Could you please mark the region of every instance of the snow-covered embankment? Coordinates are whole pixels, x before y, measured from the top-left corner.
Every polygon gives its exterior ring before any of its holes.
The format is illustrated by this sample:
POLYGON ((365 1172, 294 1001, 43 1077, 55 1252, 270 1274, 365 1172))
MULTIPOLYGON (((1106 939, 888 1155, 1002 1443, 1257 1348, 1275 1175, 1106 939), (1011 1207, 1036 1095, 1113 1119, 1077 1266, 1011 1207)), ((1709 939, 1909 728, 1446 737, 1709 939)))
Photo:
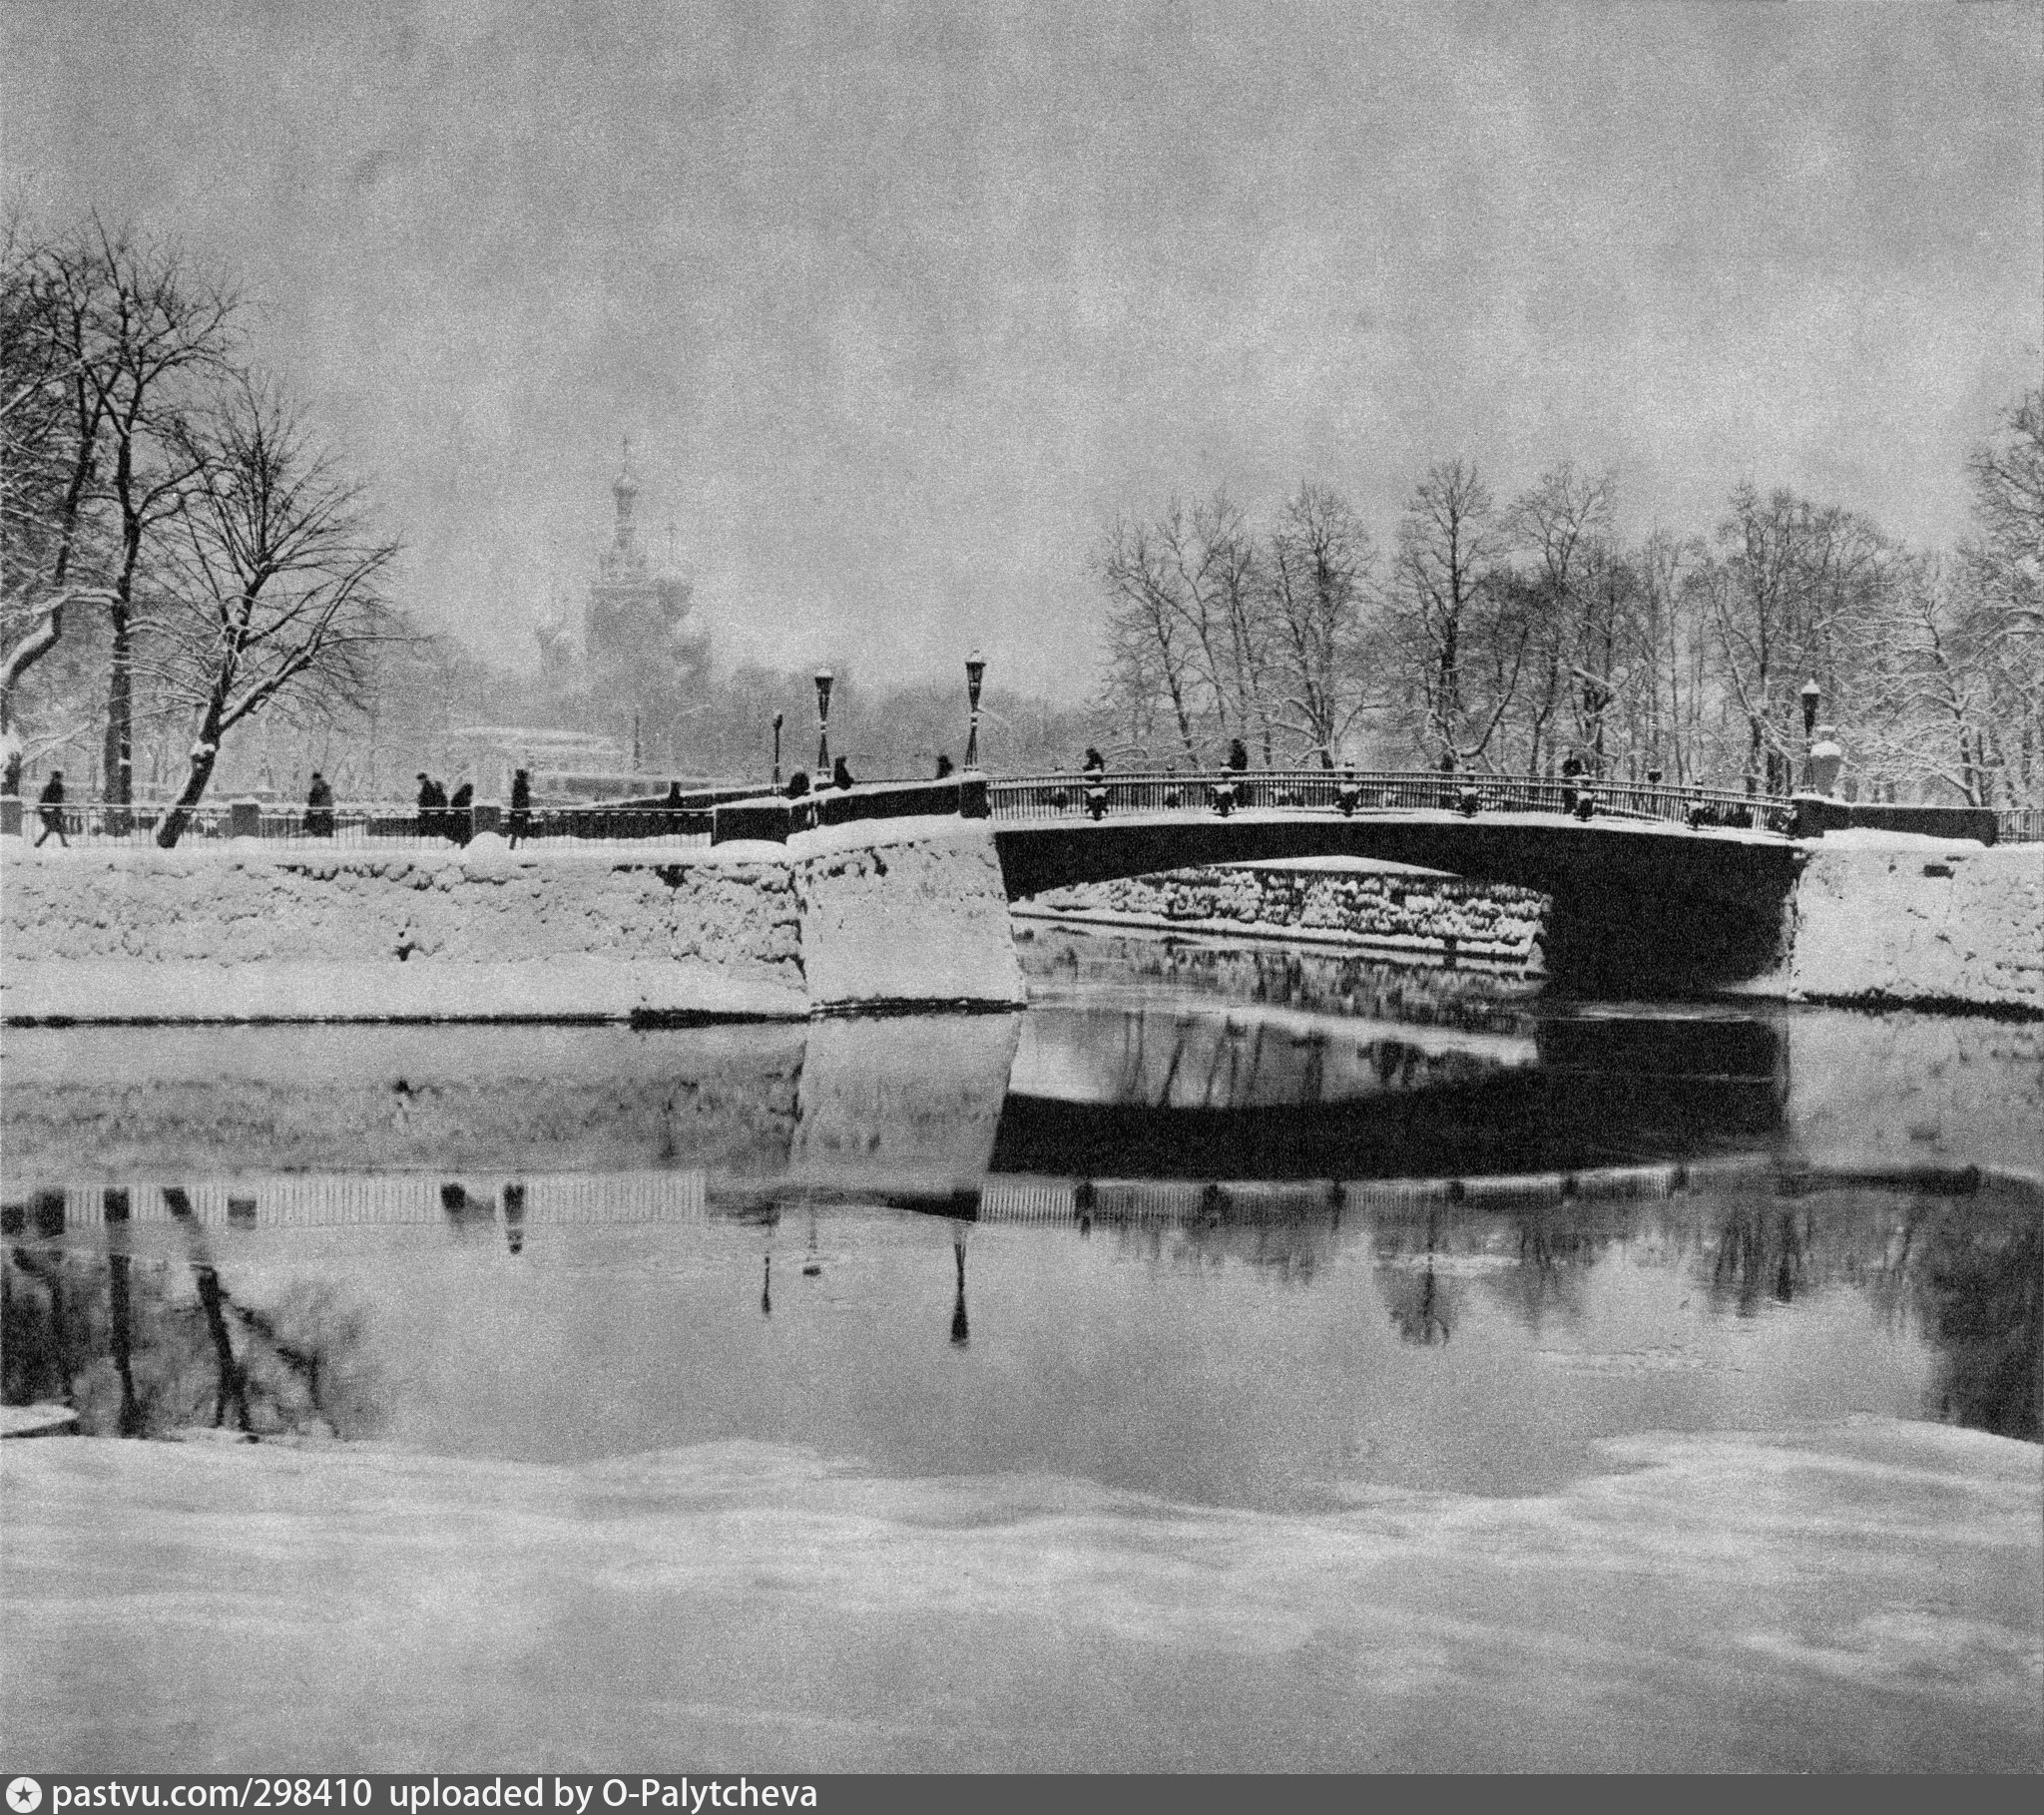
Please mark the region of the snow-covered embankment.
POLYGON ((1995 846, 1879 831, 1846 830, 1812 841, 1795 890, 1792 939, 1785 986, 1791 999, 1844 1004, 1980 1008, 2006 1013, 2044 1015, 2044 846, 2029 843, 1995 846))
POLYGON ((869 1003, 1019 1004, 1024 997, 997 860, 985 823, 932 817, 800 834, 788 843, 683 848, 634 841, 507 850, 493 837, 451 849, 347 850, 244 842, 160 852, 152 848, 9 850, 0 894, 0 1007, 9 1021, 151 1021, 743 1018, 796 1017, 869 1003))

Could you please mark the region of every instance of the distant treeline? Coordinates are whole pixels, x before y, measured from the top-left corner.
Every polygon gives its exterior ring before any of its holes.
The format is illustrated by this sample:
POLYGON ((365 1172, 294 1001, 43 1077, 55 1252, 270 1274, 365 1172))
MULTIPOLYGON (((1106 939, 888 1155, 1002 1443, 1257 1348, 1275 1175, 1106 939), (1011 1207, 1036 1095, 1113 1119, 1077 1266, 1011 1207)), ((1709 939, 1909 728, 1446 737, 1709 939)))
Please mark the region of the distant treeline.
POLYGON ((1261 516, 1224 494, 1117 520, 1091 550, 1091 570, 1107 608, 1111 642, 1097 701, 1116 760, 1213 765, 1240 738, 1258 764, 1339 763, 1550 775, 1573 753, 1594 773, 1783 790, 1793 785, 1805 750, 1805 688, 1814 681, 1816 716, 1837 726, 1857 788, 1882 797, 2032 806, 2044 798, 2044 389, 2016 400, 1970 456, 1973 532, 1951 551, 1910 550, 1855 511, 1742 483, 1709 535, 1658 530, 1630 544, 1615 532, 1616 477, 1559 464, 1504 501, 1466 459, 1434 464, 1411 491, 1386 548, 1336 490, 1312 481, 1261 516))

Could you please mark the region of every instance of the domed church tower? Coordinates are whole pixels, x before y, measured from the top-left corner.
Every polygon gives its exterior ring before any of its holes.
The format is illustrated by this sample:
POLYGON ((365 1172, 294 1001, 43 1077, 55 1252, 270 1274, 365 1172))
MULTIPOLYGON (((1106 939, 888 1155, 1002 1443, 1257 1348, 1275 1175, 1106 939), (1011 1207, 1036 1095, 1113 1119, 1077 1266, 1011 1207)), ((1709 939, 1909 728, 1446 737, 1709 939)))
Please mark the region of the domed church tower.
POLYGON ((689 580, 665 563, 655 565, 641 539, 635 513, 642 487, 631 467, 630 440, 625 441, 623 462, 612 486, 616 517, 610 542, 600 553, 586 603, 584 639, 585 676, 600 697, 614 707, 644 714, 646 736, 671 748, 682 711, 707 685, 710 662, 709 638, 686 623, 694 594, 689 580))
POLYGON ((635 520, 635 507, 641 488, 630 466, 630 439, 625 440, 622 466, 612 486, 616 515, 612 540, 599 556, 597 577, 591 585, 585 619, 585 651, 592 666, 658 661, 688 612, 693 589, 680 575, 656 573, 641 542, 635 520))

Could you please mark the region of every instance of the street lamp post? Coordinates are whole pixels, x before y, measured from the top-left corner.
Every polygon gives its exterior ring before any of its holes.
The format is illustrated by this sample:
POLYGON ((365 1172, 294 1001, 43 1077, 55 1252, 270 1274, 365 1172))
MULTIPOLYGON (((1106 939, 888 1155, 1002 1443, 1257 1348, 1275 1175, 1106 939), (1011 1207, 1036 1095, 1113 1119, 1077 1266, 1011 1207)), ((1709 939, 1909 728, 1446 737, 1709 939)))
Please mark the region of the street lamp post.
POLYGON ((964 761, 965 771, 976 771, 979 765, 978 742, 981 688, 986 663, 980 652, 976 648, 966 661, 966 668, 970 713, 970 726, 964 761))
POLYGON ((783 720, 783 713, 776 711, 772 720, 773 750, 772 754, 771 785, 774 791, 778 792, 782 784, 781 769, 781 739, 783 720))
POLYGON ((819 734, 816 764, 817 784, 826 786, 830 772, 830 761, 827 743, 827 719, 833 677, 831 670, 825 667, 817 670, 814 676, 817 703, 819 734))
POLYGON ((1822 690, 1812 677, 1804 682, 1799 692, 1805 740, 1805 759, 1803 767, 1803 786, 1806 791, 1812 784, 1810 753, 1813 744, 1815 721, 1822 690))

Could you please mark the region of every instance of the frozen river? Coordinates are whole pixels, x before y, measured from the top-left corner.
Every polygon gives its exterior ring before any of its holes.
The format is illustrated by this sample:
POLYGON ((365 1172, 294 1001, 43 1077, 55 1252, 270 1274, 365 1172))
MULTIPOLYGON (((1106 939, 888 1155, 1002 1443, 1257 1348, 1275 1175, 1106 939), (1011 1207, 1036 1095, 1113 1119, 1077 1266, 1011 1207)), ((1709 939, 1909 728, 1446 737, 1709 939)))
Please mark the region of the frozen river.
POLYGON ((2044 1036, 2006 1024, 1562 1002, 1485 975, 1066 935, 1033 946, 1026 1016, 692 1030, 36 1031, 8 1037, 5 1398, 76 1410, 84 1436, 0 1449, 9 1649, 0 1725, 41 1768, 2035 1768, 2044 1763, 2044 1484, 2037 1401, 2044 1281, 2033 1109, 2044 1036))

